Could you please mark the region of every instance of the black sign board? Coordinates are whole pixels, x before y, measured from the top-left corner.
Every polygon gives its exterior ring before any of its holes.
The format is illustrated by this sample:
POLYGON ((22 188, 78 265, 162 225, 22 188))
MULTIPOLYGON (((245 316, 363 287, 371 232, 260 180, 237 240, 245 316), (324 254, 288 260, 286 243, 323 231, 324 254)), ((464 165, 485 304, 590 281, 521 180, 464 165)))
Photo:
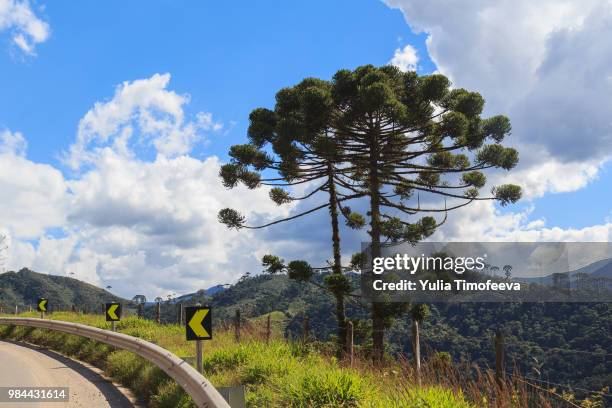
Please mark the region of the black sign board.
POLYGON ((105 311, 106 321, 119 321, 121 318, 122 307, 120 303, 114 302, 110 303, 106 303, 105 307, 105 311))
POLYGON ((212 340, 212 328, 211 307, 206 306, 185 307, 186 335, 186 339, 190 341, 197 340, 212 340))

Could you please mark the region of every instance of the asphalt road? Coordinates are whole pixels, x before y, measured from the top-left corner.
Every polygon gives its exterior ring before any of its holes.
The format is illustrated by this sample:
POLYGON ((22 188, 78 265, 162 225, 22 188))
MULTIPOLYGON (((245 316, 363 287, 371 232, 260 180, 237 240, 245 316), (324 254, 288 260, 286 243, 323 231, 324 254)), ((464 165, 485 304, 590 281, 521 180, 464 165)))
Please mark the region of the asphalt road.
POLYGON ((69 387, 69 402, 61 402, 18 403, 10 402, 0 402, 0 407, 14 408, 21 407, 53 408, 68 407, 85 407, 89 408, 112 407, 130 407, 134 406, 126 396, 114 385, 103 377, 91 367, 48 350, 36 348, 25 344, 0 341, 0 387, 69 387))

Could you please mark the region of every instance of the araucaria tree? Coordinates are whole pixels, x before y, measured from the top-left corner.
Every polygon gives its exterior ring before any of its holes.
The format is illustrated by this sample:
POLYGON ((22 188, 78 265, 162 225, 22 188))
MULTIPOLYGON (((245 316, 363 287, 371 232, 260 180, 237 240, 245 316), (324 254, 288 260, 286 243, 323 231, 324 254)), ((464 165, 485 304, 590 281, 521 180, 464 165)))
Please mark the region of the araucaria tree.
MULTIPOLYGON (((296 86, 280 90, 276 96, 276 105, 274 111, 259 107, 251 112, 248 134, 251 143, 230 147, 231 162, 221 167, 220 175, 226 187, 233 188, 240 182, 251 188, 262 186, 274 186, 270 191, 270 198, 279 205, 294 202, 300 202, 318 197, 321 193, 326 194, 326 199, 297 214, 257 226, 247 225, 243 216, 232 209, 227 208, 220 211, 218 220, 232 228, 263 228, 286 221, 293 220, 321 209, 328 208, 330 216, 333 261, 332 273, 325 278, 325 286, 335 296, 336 304, 338 353, 341 357, 346 348, 346 323, 344 298, 351 290, 350 283, 342 271, 339 219, 341 213, 346 219, 346 224, 351 228, 361 228, 366 221, 362 216, 352 213, 348 206, 342 206, 343 202, 363 195, 363 193, 341 192, 336 188, 343 171, 341 167, 343 153, 333 128, 333 103, 331 83, 315 79, 306 79, 296 86), (307 183, 310 187, 308 193, 300 197, 293 196, 283 188, 307 183), (272 173, 270 178, 261 177, 263 172, 272 173)), ((263 263, 271 273, 288 268, 291 278, 309 281, 312 267, 302 265, 301 261, 295 261, 286 267, 276 256, 266 256, 263 263)))
MULTIPOLYGON (((483 170, 493 168, 512 169, 518 162, 518 151, 500 144, 511 131, 510 121, 506 116, 481 117, 484 101, 480 94, 462 89, 451 89, 449 80, 441 74, 419 76, 414 72, 403 72, 392 66, 375 67, 367 64, 354 70, 339 70, 330 81, 307 79, 298 87, 278 92, 276 111, 256 110, 251 114, 250 143, 246 156, 230 152, 234 161, 223 167, 221 173, 229 188, 241 180, 249 187, 267 183, 248 168, 263 170, 267 168, 278 170, 282 180, 285 185, 322 181, 312 192, 323 191, 329 192, 329 202, 289 218, 294 218, 324 207, 329 208, 332 215, 333 238, 337 236, 337 207, 347 218, 349 224, 361 225, 366 221, 364 217, 339 204, 345 200, 358 198, 367 201, 371 243, 369 253, 372 258, 381 256, 385 241, 415 243, 432 234, 445 219, 448 212, 468 205, 476 200, 497 200, 502 205, 519 200, 521 193, 520 187, 509 184, 492 187, 490 195, 480 196, 480 190, 487 184, 483 170), (273 160, 260 150, 268 142, 280 160, 273 160), (440 221, 431 215, 441 214, 440 221)), ((371 309, 374 360, 382 359, 384 352, 384 333, 396 308, 384 302, 373 301, 371 309)), ((244 227, 244 217, 226 208, 220 214, 221 221, 236 227, 244 227)), ((273 189, 271 195, 278 203, 294 200, 285 191, 273 189)), ((333 239, 334 254, 339 253, 339 239, 333 239)))
MULTIPOLYGON (((508 184, 494 187, 490 196, 481 197, 478 192, 487 182, 482 170, 495 167, 509 170, 518 163, 518 154, 515 149, 504 147, 499 143, 511 132, 510 120, 506 116, 480 117, 485 102, 480 94, 462 89, 451 89, 449 80, 443 75, 418 76, 415 72, 402 72, 393 66, 375 67, 369 65, 360 67, 353 71, 345 70, 338 71, 333 78, 332 86, 337 119, 335 125, 344 154, 340 159, 350 167, 349 181, 342 183, 342 187, 355 194, 364 194, 368 196, 371 245, 370 254, 372 258, 381 256, 382 238, 398 241, 416 242, 432 234, 439 224, 431 215, 412 221, 406 221, 405 216, 442 213, 465 206, 477 200, 498 200, 502 205, 519 200, 521 192, 520 187, 508 184), (431 203, 421 207, 421 198, 431 203), (446 206, 446 198, 452 203, 446 206)), ((381 302, 373 302, 372 307, 373 356, 377 360, 383 359, 385 322, 389 319, 387 305, 381 302)))

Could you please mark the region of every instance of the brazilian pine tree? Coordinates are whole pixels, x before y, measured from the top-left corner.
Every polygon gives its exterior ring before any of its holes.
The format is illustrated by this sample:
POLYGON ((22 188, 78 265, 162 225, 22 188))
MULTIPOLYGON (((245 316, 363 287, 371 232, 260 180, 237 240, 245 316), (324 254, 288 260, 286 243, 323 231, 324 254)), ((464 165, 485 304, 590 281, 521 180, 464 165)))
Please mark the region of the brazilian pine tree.
MULTIPOLYGON (((338 71, 332 81, 333 107, 333 124, 342 152, 337 159, 345 164, 338 184, 349 193, 367 196, 371 243, 370 254, 372 258, 380 256, 383 239, 399 242, 416 242, 430 235, 446 218, 447 212, 467 205, 478 200, 496 200, 503 205, 517 201, 522 193, 519 186, 508 184, 492 188, 491 195, 482 197, 479 191, 487 183, 483 170, 494 168, 511 169, 518 163, 518 153, 514 148, 503 147, 501 143, 511 130, 510 120, 505 116, 481 117, 484 101, 480 94, 462 89, 451 89, 449 80, 442 75, 419 76, 414 72, 403 72, 392 66, 376 67, 368 65, 356 69, 338 71), (443 221, 435 221, 434 214, 444 215, 443 221), (430 204, 421 206, 421 199, 430 204), (420 214, 425 216, 414 220, 420 214), (450 206, 445 205, 448 198, 450 206)), ((376 361, 382 359, 384 351, 384 333, 391 308, 383 302, 373 302, 371 311, 373 340, 373 356, 376 361)))
MULTIPOLYGON (((366 222, 363 217, 350 211, 350 207, 340 205, 345 201, 359 197, 362 193, 343 192, 336 189, 342 171, 341 150, 332 126, 333 101, 331 83, 315 79, 306 79, 296 86, 280 90, 276 96, 276 105, 274 111, 263 108, 255 109, 250 115, 249 144, 232 146, 230 150, 231 162, 221 167, 220 174, 226 187, 231 188, 241 182, 251 189, 262 185, 274 187, 270 190, 270 198, 279 205, 311 199, 318 193, 326 193, 328 198, 325 202, 291 216, 258 226, 247 225, 243 216, 231 209, 222 209, 219 214, 220 221, 233 228, 261 228, 298 218, 324 208, 328 209, 330 214, 333 261, 332 274, 326 277, 325 283, 336 299, 338 354, 342 356, 346 347, 346 323, 344 298, 350 291, 350 283, 342 272, 339 219, 341 214, 346 217, 346 224, 352 228, 360 228, 366 222), (293 196, 284 188, 306 183, 312 185, 310 192, 300 197, 293 196), (262 173, 275 174, 270 178, 263 178, 262 173)), ((289 275, 302 280, 309 280, 313 269, 297 261, 289 264, 289 275)), ((278 257, 266 256, 263 263, 270 272, 286 269, 278 257)))

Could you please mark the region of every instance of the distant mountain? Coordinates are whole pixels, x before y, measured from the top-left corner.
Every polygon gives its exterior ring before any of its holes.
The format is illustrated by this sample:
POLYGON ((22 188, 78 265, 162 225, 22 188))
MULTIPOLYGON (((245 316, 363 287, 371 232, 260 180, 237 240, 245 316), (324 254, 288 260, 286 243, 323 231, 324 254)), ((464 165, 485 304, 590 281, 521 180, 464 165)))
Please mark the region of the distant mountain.
MULTIPOLYGON (((177 305, 177 304, 193 302, 194 300, 202 298, 211 297, 225 290, 226 289, 224 285, 218 285, 205 289, 201 289, 196 292, 192 293, 185 294, 168 300, 163 300, 163 303, 169 305, 177 305)), ((148 307, 156 304, 155 300, 148 300, 145 305, 148 307)))
POLYGON ((213 296, 227 289, 226 288, 224 285, 216 285, 205 290, 205 294, 208 296, 213 296))
POLYGON ((103 303, 114 301, 126 302, 126 300, 112 294, 105 290, 73 278, 38 273, 25 268, 17 272, 7 272, 0 275, 0 303, 6 311, 13 311, 16 305, 22 310, 35 306, 38 298, 43 297, 49 299, 50 310, 70 310, 73 305, 79 310, 94 311, 99 311, 103 303))
MULTIPOLYGON (((587 274, 593 277, 600 277, 612 279, 612 259, 604 259, 592 263, 573 271, 566 272, 564 273, 569 275, 570 282, 574 282, 577 278, 577 275, 581 273, 587 274)), ((548 285, 553 284, 553 275, 552 274, 540 277, 517 277, 516 280, 528 283, 536 283, 548 285)))
POLYGON ((190 301, 194 298, 198 297, 207 296, 211 297, 225 290, 225 285, 217 285, 206 289, 202 289, 196 292, 188 294, 183 295, 173 299, 172 303, 177 303, 190 301))
POLYGON ((612 259, 609 259, 605 260, 600 262, 602 262, 601 266, 594 270, 595 271, 590 272, 591 275, 597 277, 601 277, 612 278, 612 259))

